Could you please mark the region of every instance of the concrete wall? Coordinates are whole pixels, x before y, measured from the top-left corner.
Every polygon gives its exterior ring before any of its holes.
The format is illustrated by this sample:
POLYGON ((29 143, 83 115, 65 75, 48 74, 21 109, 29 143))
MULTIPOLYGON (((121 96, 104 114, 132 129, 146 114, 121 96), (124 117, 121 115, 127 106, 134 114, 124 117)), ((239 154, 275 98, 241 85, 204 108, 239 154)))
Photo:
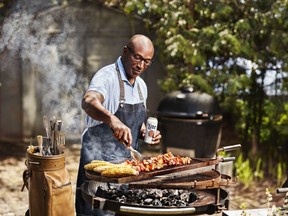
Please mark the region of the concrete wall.
MULTIPOLYGON (((51 1, 36 1, 33 6, 28 0, 15 3, 15 9, 4 21, 2 32, 0 51, 0 84, 0 140, 7 139, 27 139, 34 138, 38 134, 46 135, 41 121, 44 114, 50 118, 54 115, 58 118, 63 120, 63 130, 69 136, 78 139, 84 128, 84 114, 80 107, 81 98, 91 78, 97 69, 107 64, 113 63, 122 52, 123 47, 132 35, 138 33, 149 34, 145 29, 141 20, 129 17, 117 11, 102 6, 96 3, 75 3, 66 7, 51 5, 51 1)), ((155 113, 159 102, 163 96, 156 81, 163 76, 164 72, 157 59, 157 52, 155 62, 142 76, 147 83, 149 90, 148 108, 151 113, 155 113)))
POLYGON ((3 137, 8 137, 12 139, 16 139, 18 140, 22 138, 22 131, 23 127, 22 122, 22 88, 23 90, 22 81, 22 69, 21 60, 16 56, 10 56, 9 53, 2 53, 0 57, 1 58, 0 67, 1 71, 0 76, 1 79, 0 84, 0 132, 1 139, 3 137), (1 62, 13 62, 13 64, 9 64, 9 67, 1 62))

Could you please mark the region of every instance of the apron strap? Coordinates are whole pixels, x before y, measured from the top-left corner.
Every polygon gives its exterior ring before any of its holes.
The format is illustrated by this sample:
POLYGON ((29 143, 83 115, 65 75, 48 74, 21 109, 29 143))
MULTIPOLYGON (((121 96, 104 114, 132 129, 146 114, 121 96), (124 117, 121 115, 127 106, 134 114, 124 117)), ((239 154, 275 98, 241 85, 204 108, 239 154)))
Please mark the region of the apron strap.
POLYGON ((117 62, 115 64, 118 77, 118 79, 120 87, 120 97, 119 101, 120 103, 120 107, 123 107, 125 100, 125 95, 124 86, 124 82, 122 81, 120 72, 117 62))
POLYGON ((141 102, 142 100, 143 102, 144 98, 141 91, 139 83, 137 84, 138 92, 141 102))
MULTIPOLYGON (((115 65, 118 77, 118 79, 120 87, 120 100, 119 98, 120 103, 120 107, 123 107, 124 105, 124 103, 126 99, 125 99, 124 82, 121 78, 121 76, 118 64, 117 63, 116 61, 115 65)), ((137 85, 138 94, 140 98, 141 101, 145 100, 144 99, 139 83, 137 85)))

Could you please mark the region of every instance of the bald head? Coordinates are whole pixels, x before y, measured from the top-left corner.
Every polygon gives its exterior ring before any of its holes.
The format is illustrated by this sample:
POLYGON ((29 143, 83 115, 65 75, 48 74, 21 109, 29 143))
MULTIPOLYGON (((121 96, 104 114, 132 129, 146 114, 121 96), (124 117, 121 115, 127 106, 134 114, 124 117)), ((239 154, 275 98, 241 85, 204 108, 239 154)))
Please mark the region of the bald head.
POLYGON ((154 47, 152 42, 147 36, 139 34, 135 34, 137 35, 132 36, 130 40, 128 42, 127 46, 134 49, 139 50, 139 49, 144 52, 152 52, 152 58, 154 54, 154 47))
POLYGON ((127 76, 130 83, 133 84, 136 78, 137 77, 141 75, 148 67, 151 63, 154 55, 154 48, 153 44, 149 38, 143 35, 137 34, 132 37, 128 42, 126 46, 124 47, 123 52, 121 57, 121 61, 125 70, 127 76))

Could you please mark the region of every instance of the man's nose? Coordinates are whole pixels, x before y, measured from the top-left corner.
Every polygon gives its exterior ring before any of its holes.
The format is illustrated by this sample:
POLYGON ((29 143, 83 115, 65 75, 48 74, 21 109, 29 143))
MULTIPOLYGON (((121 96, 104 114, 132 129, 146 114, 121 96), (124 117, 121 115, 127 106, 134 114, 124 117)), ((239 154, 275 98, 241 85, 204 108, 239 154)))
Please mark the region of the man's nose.
POLYGON ((145 63, 144 60, 140 60, 137 64, 138 67, 142 69, 145 67, 145 63))

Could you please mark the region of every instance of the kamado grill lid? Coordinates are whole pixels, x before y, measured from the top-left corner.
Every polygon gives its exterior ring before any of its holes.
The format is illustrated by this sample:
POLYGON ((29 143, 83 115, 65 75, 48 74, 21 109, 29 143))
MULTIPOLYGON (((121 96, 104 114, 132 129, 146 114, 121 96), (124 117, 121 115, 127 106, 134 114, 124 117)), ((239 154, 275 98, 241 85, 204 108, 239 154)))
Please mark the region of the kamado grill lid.
POLYGON ((175 91, 168 94, 166 96, 160 103, 158 107, 158 114, 159 118, 164 117, 189 118, 196 119, 213 119, 215 115, 220 115, 220 111, 218 103, 215 97, 206 93, 201 92, 192 90, 194 89, 190 86, 187 87, 183 87, 180 91, 175 91))

